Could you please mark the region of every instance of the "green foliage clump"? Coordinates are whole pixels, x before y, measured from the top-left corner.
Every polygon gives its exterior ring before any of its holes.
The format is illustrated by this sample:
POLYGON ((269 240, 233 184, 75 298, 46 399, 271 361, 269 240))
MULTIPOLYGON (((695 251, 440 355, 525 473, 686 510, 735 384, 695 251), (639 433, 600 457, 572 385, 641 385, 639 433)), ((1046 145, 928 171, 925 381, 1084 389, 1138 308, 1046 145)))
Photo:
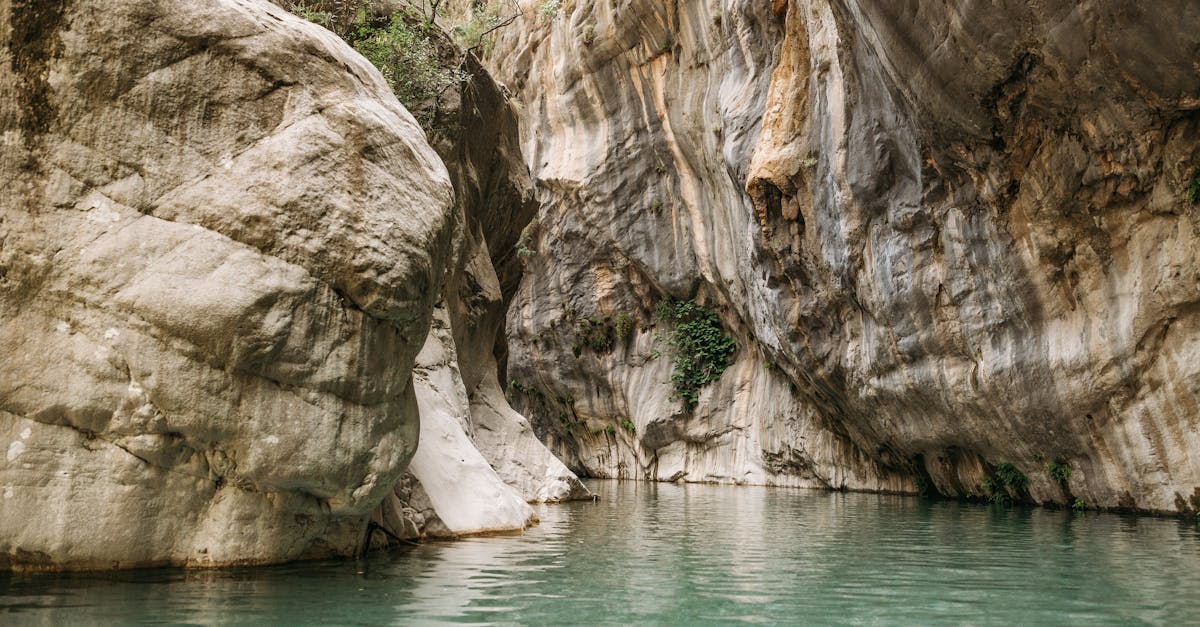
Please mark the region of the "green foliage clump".
POLYGON ((627 312, 622 311, 616 315, 613 322, 613 326, 617 342, 622 343, 627 339, 634 326, 634 321, 632 316, 627 312))
POLYGON ((319 10, 315 7, 311 7, 306 3, 301 2, 292 5, 290 9, 293 13, 302 18, 327 28, 333 27, 334 23, 334 16, 331 12, 319 10))
POLYGON ((993 473, 982 480, 981 486, 991 502, 1002 505, 1008 505, 1012 503, 1015 497, 1022 498, 1027 495, 1028 478, 1022 472, 1010 463, 1002 463, 997 465, 993 473))
POLYGON ((573 330, 573 341, 571 347, 574 354, 578 357, 582 352, 583 347, 590 348, 594 353, 602 354, 610 352, 614 347, 614 330, 608 316, 601 317, 597 315, 593 315, 586 318, 578 320, 573 330))
POLYGON ((359 10, 359 18, 349 40, 356 50, 378 68, 401 102, 411 111, 416 112, 424 127, 432 122, 432 112, 425 113, 445 91, 466 81, 469 77, 462 69, 442 67, 435 47, 428 32, 434 25, 413 23, 402 12, 394 13, 388 21, 370 17, 365 10, 359 10))
POLYGON ((522 381, 513 378, 510 382, 510 387, 517 392, 523 395, 531 402, 539 404, 544 404, 545 400, 545 395, 541 390, 530 384, 523 383, 522 381))
POLYGON ((602 315, 594 314, 582 319, 576 319, 573 313, 567 317, 575 322, 572 332, 573 340, 571 346, 573 352, 578 358, 585 347, 598 354, 605 354, 610 352, 619 344, 623 344, 630 334, 635 325, 635 321, 632 315, 626 312, 619 312, 614 316, 607 314, 602 315))
POLYGON ((548 20, 551 20, 558 16, 561 6, 560 0, 545 0, 539 5, 538 12, 539 16, 548 20))
POLYGON ((657 319, 674 326, 666 338, 667 343, 674 348, 676 363, 671 378, 676 397, 681 398, 687 408, 694 407, 698 402, 700 390, 706 385, 717 379, 728 367, 736 348, 735 340, 724 335, 719 319, 715 313, 693 302, 678 300, 668 297, 660 302, 656 314, 657 319))
POLYGON ((631 434, 636 433, 636 427, 632 421, 626 418, 621 421, 621 426, 627 431, 631 434))
POLYGON ((1003 486, 997 478, 990 476, 983 479, 981 485, 985 493, 990 501, 995 504, 1008 506, 1012 502, 1012 498, 1008 491, 1003 486))
POLYGON ((539 225, 537 218, 535 218, 524 227, 516 244, 515 249, 519 257, 526 259, 535 255, 536 251, 531 247, 533 244, 534 234, 539 225))
POLYGON ((490 5, 481 8, 473 7, 470 11, 465 22, 452 30, 452 34, 459 45, 465 49, 472 49, 480 51, 484 56, 490 55, 494 46, 494 39, 490 35, 505 22, 498 12, 497 5, 490 5))
POLYGON ((1026 490, 1028 483, 1028 479, 1022 472, 1010 463, 1000 463, 995 470, 995 475, 1003 485, 1019 492, 1026 490))
POLYGON ((1077 512, 1081 512, 1087 510, 1088 506, 1086 502, 1080 498, 1076 498, 1072 504, 1072 509, 1077 512))
POLYGON ((526 394, 532 394, 536 391, 534 387, 530 385, 524 383, 516 379, 512 379, 509 385, 519 392, 526 394))
POLYGON ((386 16, 374 13, 371 0, 348 0, 340 2, 314 0, 290 5, 295 14, 328 28, 337 34, 377 68, 402 104, 416 117, 423 128, 429 129, 433 124, 440 98, 447 90, 457 87, 470 78, 459 66, 458 59, 444 59, 436 38, 436 25, 409 10, 400 10, 386 16))
POLYGON ((1071 475, 1073 471, 1066 462, 1059 459, 1054 459, 1046 465, 1046 474, 1053 480, 1060 484, 1065 484, 1071 475))
POLYGON ((1186 192, 1186 199, 1189 204, 1200 204, 1200 167, 1193 170, 1186 192))

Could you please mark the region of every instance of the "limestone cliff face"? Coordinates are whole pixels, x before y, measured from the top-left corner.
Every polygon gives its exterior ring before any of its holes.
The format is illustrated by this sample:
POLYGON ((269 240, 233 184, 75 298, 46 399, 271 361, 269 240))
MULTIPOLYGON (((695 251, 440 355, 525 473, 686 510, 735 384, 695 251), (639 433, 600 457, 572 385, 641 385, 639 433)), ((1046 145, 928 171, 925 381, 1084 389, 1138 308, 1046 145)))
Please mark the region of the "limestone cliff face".
POLYGON ((913 491, 921 478, 948 495, 979 495, 995 465, 1009 462, 1028 475, 1031 499, 1168 512, 1200 509, 1200 318, 1200 210, 1187 192, 1200 173, 1199 8, 1183 0, 1143 7, 1124 2, 893 2, 880 0, 565 2, 553 17, 528 2, 522 27, 504 32, 489 63, 522 100, 525 150, 543 202, 520 289, 509 314, 511 397, 540 417, 538 425, 574 468, 600 475, 913 491), (652 309, 666 295, 708 303, 738 343, 735 362, 689 412, 670 395, 671 350, 657 339, 652 309), (606 325, 624 313, 636 328, 597 350, 579 342, 580 325, 606 325), (1043 470, 1052 459, 1071 466, 1071 477, 1060 485, 1043 470))
POLYGON ((364 518, 390 493, 417 445, 418 419, 410 373, 450 261, 457 224, 450 178, 421 131, 370 65, 329 33, 263 2, 39 2, 0 2, 0 62, 3 202, 0 206, 0 423, 0 568, 101 568, 156 564, 256 563, 354 551, 364 518))
MULTIPOLYGON (((560 501, 590 495, 575 475, 538 440, 528 420, 510 407, 499 385, 497 355, 504 356, 504 313, 514 294, 521 270, 514 248, 524 228, 537 212, 532 182, 518 146, 518 122, 511 103, 488 73, 471 58, 464 66, 470 77, 459 92, 444 95, 429 139, 449 169, 464 234, 447 278, 443 300, 414 370, 421 421, 421 442, 409 470, 410 480, 400 482, 373 519, 396 537, 455 536, 469 533, 521 529, 535 519, 528 502, 560 501)), ((455 49, 451 55, 458 61, 462 52, 455 49)))

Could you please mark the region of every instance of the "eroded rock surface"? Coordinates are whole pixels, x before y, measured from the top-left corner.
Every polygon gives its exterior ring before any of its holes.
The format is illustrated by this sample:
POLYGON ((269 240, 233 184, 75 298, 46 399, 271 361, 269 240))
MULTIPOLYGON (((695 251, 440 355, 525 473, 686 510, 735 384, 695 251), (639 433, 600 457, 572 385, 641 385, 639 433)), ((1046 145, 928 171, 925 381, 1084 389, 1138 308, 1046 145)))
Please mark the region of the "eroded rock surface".
POLYGON ((632 0, 621 2, 565 2, 553 17, 528 1, 522 27, 503 32, 489 63, 524 103, 522 141, 544 205, 522 283, 509 315, 511 393, 574 468, 594 475, 914 491, 920 478, 947 495, 982 495, 985 475, 1007 462, 1026 473, 1032 500, 1182 513, 1200 508, 1200 317, 1200 209, 1186 191, 1200 173, 1199 8, 1183 0, 1144 6, 1126 2, 895 2, 876 0, 681 1, 632 0), (671 352, 655 335, 654 306, 666 295, 708 303, 738 343, 736 361, 689 412, 670 396, 671 352), (624 313, 635 329, 598 349, 579 342, 582 320, 607 325, 624 313), (1052 459, 1071 466, 1071 477, 1061 486, 1043 470, 1052 459))
POLYGON ((422 133, 373 68, 330 33, 259 0, 100 2, 0 1, 1 173, 5 193, 0 210, 0 386, 0 567, 77 568, 272 562, 356 550, 366 518, 392 490, 417 446, 418 419, 410 373, 450 263, 457 226, 450 177, 422 133))

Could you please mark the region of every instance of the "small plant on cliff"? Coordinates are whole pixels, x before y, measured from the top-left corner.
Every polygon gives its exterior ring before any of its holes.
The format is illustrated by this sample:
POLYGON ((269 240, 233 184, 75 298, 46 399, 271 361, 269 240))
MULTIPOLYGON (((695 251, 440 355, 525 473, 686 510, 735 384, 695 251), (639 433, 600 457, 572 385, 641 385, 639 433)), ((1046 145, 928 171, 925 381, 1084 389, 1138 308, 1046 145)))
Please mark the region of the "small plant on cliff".
POLYGON ((1072 474, 1072 470, 1066 462, 1059 459, 1055 459, 1047 464, 1046 469, 1047 476, 1059 484, 1065 484, 1072 474))
POLYGON ((1082 512, 1087 510, 1088 506, 1086 502, 1080 498, 1076 498, 1072 504, 1072 510, 1078 512, 1082 512))
POLYGON ((996 466, 995 475, 1003 485, 1018 492, 1024 491, 1027 487, 1028 483, 1028 479, 1021 471, 1011 464, 1007 463, 1002 463, 996 466))
POLYGON ((1195 168, 1192 173, 1186 192, 1186 196, 1187 202, 1194 205, 1196 204, 1200 204, 1200 168, 1195 168))
POLYGON ((535 255, 536 251, 531 247, 535 245, 536 232, 539 226, 539 220, 535 217, 522 229, 517 243, 515 246, 515 251, 522 260, 527 259, 535 255))
POLYGON ((626 418, 621 421, 621 426, 627 431, 631 434, 636 434, 636 427, 632 421, 626 418))
POLYGON ((327 28, 333 26, 334 18, 333 14, 327 11, 322 11, 310 6, 306 3, 301 2, 292 5, 290 9, 293 13, 307 20, 327 28))
POLYGON ((439 46, 437 25, 408 9, 400 9, 388 15, 378 14, 371 0, 310 0, 289 5, 295 14, 328 28, 343 39, 378 69, 400 101, 427 130, 432 126, 441 95, 466 81, 470 76, 458 66, 459 59, 454 54, 444 55, 449 50, 439 46))
POLYGON ((1003 505, 1010 505, 1015 498, 1024 498, 1027 494, 1028 479, 1022 472, 1010 463, 1002 463, 997 465, 993 473, 982 480, 981 487, 992 503, 1003 505))
POLYGON ((499 14, 496 5, 489 5, 485 7, 472 7, 469 11, 465 22, 453 28, 452 33, 457 43, 464 49, 477 49, 485 56, 490 54, 494 45, 494 40, 488 36, 503 24, 503 19, 499 14))
POLYGON ((735 340, 724 335, 719 319, 715 313, 691 301, 683 301, 668 297, 659 303, 656 314, 658 320, 672 325, 672 329, 666 337, 667 343, 674 348, 676 364, 671 379, 676 395, 689 409, 697 404, 700 391, 704 386, 716 380, 728 367, 736 348, 735 340))
POLYGON ((470 77, 461 69, 442 67, 435 47, 427 31, 435 26, 416 23, 401 12, 394 13, 388 20, 371 17, 364 8, 360 13, 350 40, 355 49, 379 69, 401 102, 409 109, 418 113, 418 118, 426 127, 432 120, 432 113, 424 114, 443 92, 464 82, 470 77))
POLYGON ((622 311, 616 315, 613 322, 613 326, 617 342, 623 344, 628 337, 633 328, 634 322, 633 318, 629 313, 622 311))
POLYGON ((547 20, 551 20, 558 16, 561 6, 559 0, 545 0, 539 5, 538 12, 539 16, 547 20))
POLYGON ((573 339, 571 347, 575 357, 581 356, 583 348, 589 348, 597 354, 604 354, 612 351, 615 345, 614 338, 615 331, 608 316, 593 315, 577 321, 572 333, 573 339))

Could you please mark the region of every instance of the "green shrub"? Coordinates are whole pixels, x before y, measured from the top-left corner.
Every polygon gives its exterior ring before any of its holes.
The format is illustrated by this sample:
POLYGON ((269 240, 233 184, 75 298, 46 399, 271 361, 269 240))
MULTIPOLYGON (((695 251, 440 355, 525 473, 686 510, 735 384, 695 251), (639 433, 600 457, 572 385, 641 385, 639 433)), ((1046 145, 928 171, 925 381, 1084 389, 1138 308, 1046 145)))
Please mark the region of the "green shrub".
POLYGON ((1027 495, 1028 479, 1022 472, 1010 463, 999 463, 992 474, 984 477, 981 483, 982 490, 992 503, 1003 505, 1008 505, 1012 503, 1015 497, 1020 498, 1027 495))
POLYGON ((578 320, 573 330, 573 340, 571 347, 576 357, 580 356, 584 347, 589 348, 597 354, 604 354, 610 352, 615 347, 614 336, 615 331, 607 316, 603 317, 593 315, 586 318, 578 320))
POLYGON ((1192 173, 1186 192, 1186 196, 1187 202, 1194 205, 1196 204, 1200 204, 1200 168, 1195 168, 1192 173))
POLYGON ((1012 497, 999 480, 993 476, 988 476, 983 479, 981 483, 982 490, 988 498, 991 503, 1002 505, 1009 505, 1012 501, 1012 497))
POLYGON ((539 16, 548 20, 551 20, 558 16, 561 6, 559 0, 545 0, 539 5, 538 12, 539 16))
POLYGON ((519 392, 526 394, 530 394, 534 393, 535 389, 530 385, 525 384, 520 381, 516 379, 512 379, 509 385, 519 392))
POLYGON ((457 59, 443 59, 434 36, 437 26, 408 10, 397 11, 388 16, 374 15, 371 0, 347 0, 340 2, 314 0, 291 5, 291 10, 299 16, 319 24, 335 32, 378 69, 402 104, 415 116, 423 128, 429 129, 433 123, 440 95, 470 79, 469 75, 457 66, 457 59))
POLYGON ((516 379, 510 380, 510 387, 517 392, 525 396, 532 402, 543 404, 545 400, 545 395, 541 390, 532 385, 524 383, 516 379))
POLYGON ((623 419, 621 422, 621 426, 627 431, 631 434, 636 433, 636 427, 632 421, 628 419, 623 419))
POLYGON ((1002 463, 997 466, 994 474, 1001 484, 1018 492, 1022 492, 1027 488, 1028 480, 1026 476, 1012 464, 1006 463, 1002 463))
POLYGON ((629 313, 622 311, 616 315, 613 322, 613 326, 616 337, 618 343, 624 343, 632 330, 634 325, 633 317, 629 313))
POLYGON ((535 255, 536 251, 534 250, 536 233, 539 226, 539 220, 535 217, 522 229, 517 243, 514 249, 520 258, 527 259, 535 255))
POLYGON ((666 337, 667 343, 674 348, 676 362, 671 378, 676 397, 680 398, 689 409, 698 403, 700 390, 706 385, 717 379, 728 367, 736 348, 735 340, 724 335, 719 319, 715 313, 691 301, 683 301, 668 297, 660 302, 656 314, 657 319, 674 326, 666 337))
POLYGON ((1088 507, 1087 503, 1083 500, 1077 497, 1072 504, 1072 509, 1077 512, 1085 511, 1088 507))
POLYGON ((334 17, 332 13, 328 11, 322 11, 308 5, 307 3, 302 2, 294 4, 290 7, 291 12, 302 18, 327 28, 331 28, 334 24, 334 17))
POLYGON ((452 34, 459 45, 465 49, 477 49, 485 56, 490 55, 494 46, 494 38, 490 36, 499 25, 504 21, 497 11, 496 5, 490 5, 485 8, 472 8, 469 13, 467 21, 453 29, 452 34))
POLYGON ((1066 462, 1059 459, 1054 459, 1046 465, 1046 473, 1051 479, 1060 484, 1065 484, 1072 474, 1072 470, 1066 462))
POLYGON ((466 81, 469 77, 462 69, 441 67, 436 48, 426 32, 432 25, 413 24, 401 13, 395 13, 385 22, 369 18, 366 10, 360 10, 358 22, 352 35, 351 42, 355 49, 378 68, 401 102, 427 127, 432 121, 432 112, 425 112, 443 92, 466 81))

